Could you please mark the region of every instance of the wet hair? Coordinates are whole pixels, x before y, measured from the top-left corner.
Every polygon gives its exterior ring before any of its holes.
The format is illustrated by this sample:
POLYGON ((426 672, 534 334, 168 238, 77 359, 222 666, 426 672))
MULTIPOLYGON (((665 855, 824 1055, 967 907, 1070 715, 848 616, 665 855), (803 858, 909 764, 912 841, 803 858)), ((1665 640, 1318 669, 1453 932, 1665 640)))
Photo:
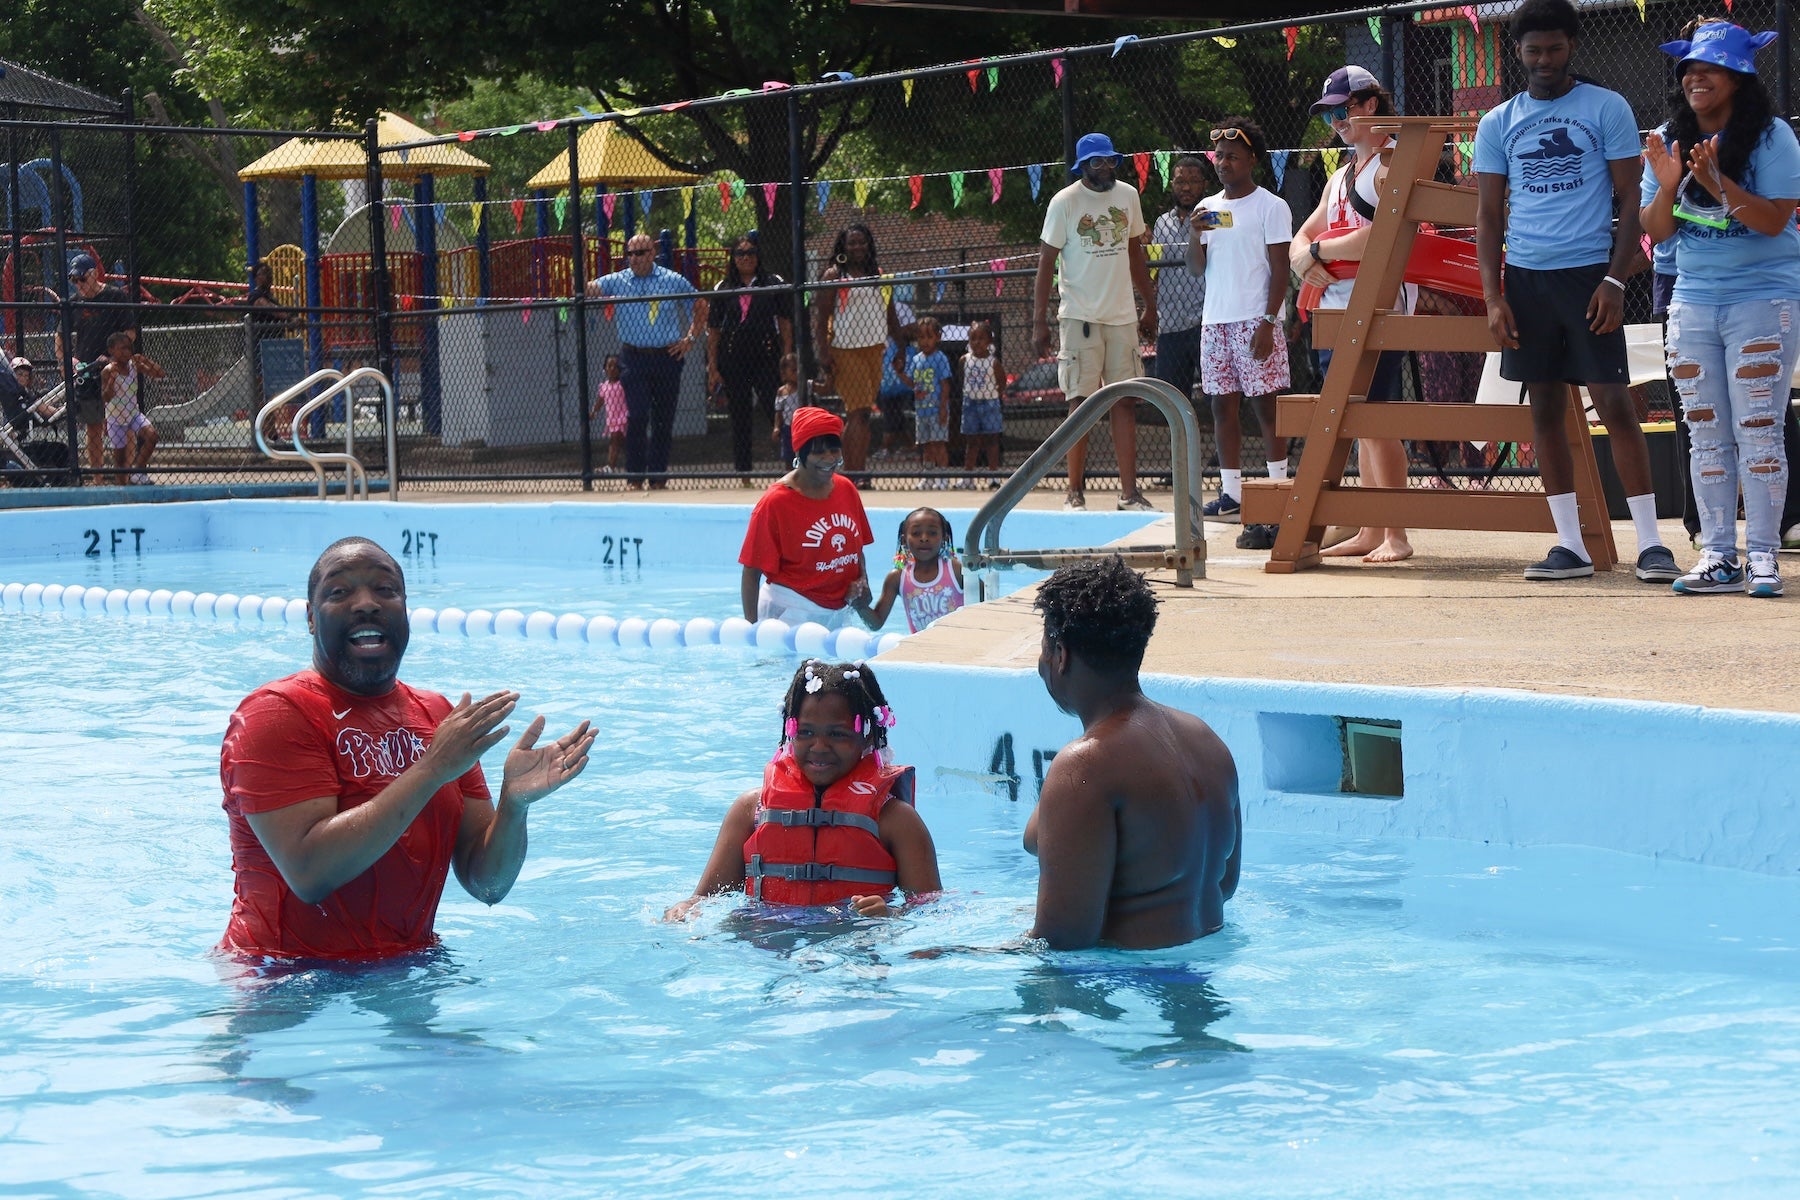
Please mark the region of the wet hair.
POLYGON ((880 273, 877 263, 875 237, 866 223, 854 222, 845 226, 836 236, 831 254, 832 262, 841 266, 847 264, 847 240, 850 233, 861 232, 868 246, 867 268, 871 275, 880 273))
POLYGON ((903 517, 898 526, 896 564, 903 560, 907 552, 906 528, 913 518, 922 514, 928 514, 936 519, 939 524, 943 542, 942 554, 954 554, 954 534, 951 524, 940 511, 928 506, 922 506, 910 511, 903 517))
POLYGON ((1102 559, 1087 560, 1060 568, 1040 586, 1033 608, 1043 614, 1045 635, 1097 670, 1112 673, 1138 670, 1157 620, 1157 601, 1141 574, 1128 568, 1118 555, 1102 559))
POLYGON ((336 551, 358 546, 371 546, 390 562, 399 576, 404 590, 404 572, 396 560, 378 543, 366 537, 349 535, 328 545, 315 562, 307 577, 306 598, 310 604, 323 576, 325 563, 336 551))
POLYGON ((846 700, 854 717, 861 718, 863 733, 872 749, 881 750, 888 746, 888 729, 878 718, 877 709, 886 710, 888 703, 871 667, 861 663, 834 663, 819 659, 807 659, 797 670, 782 702, 781 717, 781 742, 786 742, 788 721, 797 718, 803 701, 810 696, 837 694, 846 700), (808 690, 815 681, 819 686, 808 690))
MULTIPOLYGON (((1720 172, 1729 178, 1742 179, 1755 148, 1768 134, 1775 111, 1766 87, 1757 74, 1731 71, 1737 86, 1731 101, 1731 115, 1718 135, 1717 152, 1720 172)), ((1679 143, 1684 151, 1696 145, 1704 136, 1680 83, 1685 64, 1678 63, 1675 88, 1669 99, 1670 116, 1665 136, 1668 141, 1679 143)), ((1695 181, 1684 195, 1699 208, 1711 208, 1717 203, 1695 181)), ((1728 18, 1697 16, 1684 27, 1679 37, 1690 40, 1701 25, 1713 22, 1730 23, 1728 18)))
POLYGON ((122 343, 129 344, 133 341, 131 334, 125 331, 115 331, 107 337, 106 348, 109 352, 116 346, 122 343))
POLYGON ((1218 130, 1239 129, 1247 141, 1254 158, 1259 162, 1265 158, 1268 144, 1265 133, 1256 122, 1249 118, 1232 116, 1224 118, 1214 124, 1213 128, 1218 130))
POLYGON ((1520 43, 1527 34, 1538 32, 1550 33, 1563 32, 1572 40, 1578 39, 1580 31, 1580 20, 1577 12, 1570 0, 1526 0, 1510 21, 1509 34, 1515 44, 1520 43))

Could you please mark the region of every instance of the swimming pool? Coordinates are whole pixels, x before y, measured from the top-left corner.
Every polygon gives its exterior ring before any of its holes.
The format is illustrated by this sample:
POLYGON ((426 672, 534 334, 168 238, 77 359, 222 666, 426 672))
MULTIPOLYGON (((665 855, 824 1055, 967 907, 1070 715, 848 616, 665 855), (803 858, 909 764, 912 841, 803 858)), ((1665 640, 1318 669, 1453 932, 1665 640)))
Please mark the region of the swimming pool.
MULTIPOLYGON (((0 612, 0 700, 13 802, 0 860, 6 955, 0 992, 0 1192, 111 1195, 591 1194, 712 1196, 754 1188, 793 1194, 1415 1196, 1786 1195, 1795 1173, 1800 1050, 1795 879, 1570 846, 1510 847, 1422 836, 1386 808, 1387 833, 1352 812, 1373 797, 1294 799, 1246 741, 1272 705, 1213 683, 1189 696, 1232 740, 1251 786, 1245 878, 1224 934, 1157 955, 921 952, 1002 945, 1028 925, 1037 872, 1017 843, 1035 789, 1031 747, 1053 748, 1073 732, 1018 673, 891 669, 901 758, 921 764, 921 803, 953 893, 905 921, 761 926, 716 903, 694 927, 663 926, 659 912, 693 885, 727 800, 752 782, 771 748, 792 657, 713 647, 571 656, 525 640, 416 639, 405 677, 447 691, 517 685, 555 729, 597 715, 603 736, 587 776, 534 812, 531 853, 514 893, 490 911, 451 887, 439 917, 440 952, 379 968, 238 979, 205 957, 222 929, 231 886, 216 759, 225 718, 246 691, 303 663, 308 643, 296 630, 0 612), (997 725, 1015 733, 1018 788, 977 785, 997 725)), ((508 589, 513 569, 475 565, 464 584, 508 589)), ((256 575, 247 550, 224 550, 200 564, 256 575)))

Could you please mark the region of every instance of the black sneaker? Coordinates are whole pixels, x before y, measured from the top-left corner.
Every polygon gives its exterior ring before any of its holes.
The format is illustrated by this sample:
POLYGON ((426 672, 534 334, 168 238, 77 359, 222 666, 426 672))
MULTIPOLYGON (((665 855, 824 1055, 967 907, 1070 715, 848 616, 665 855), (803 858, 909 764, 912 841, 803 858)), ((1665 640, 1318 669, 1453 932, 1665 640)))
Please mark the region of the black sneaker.
POLYGON ((1543 581, 1588 577, 1594 574, 1593 565, 1559 543, 1543 560, 1526 568, 1523 573, 1526 580, 1543 581))
POLYGON ((1222 492, 1219 497, 1203 506, 1202 511, 1204 519, 1228 523, 1238 523, 1241 519, 1241 505, 1238 499, 1222 492))
POLYGON ((1637 560, 1635 574, 1639 581, 1656 584, 1671 584, 1682 576, 1672 554, 1666 547, 1658 545, 1646 548, 1640 552, 1637 560))
POLYGON ((1246 523, 1235 542, 1236 548, 1252 550, 1272 550, 1274 546, 1278 527, 1274 524, 1246 523))

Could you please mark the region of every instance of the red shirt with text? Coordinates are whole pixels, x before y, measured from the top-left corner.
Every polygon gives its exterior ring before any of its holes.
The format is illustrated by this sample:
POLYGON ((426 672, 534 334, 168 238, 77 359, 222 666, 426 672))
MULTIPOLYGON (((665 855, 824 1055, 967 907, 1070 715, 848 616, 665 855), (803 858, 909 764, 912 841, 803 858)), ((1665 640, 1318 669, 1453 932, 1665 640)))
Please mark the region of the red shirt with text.
POLYGON ((764 493, 753 510, 738 562, 758 570, 772 583, 787 587, 826 609, 843 609, 850 584, 861 574, 862 548, 874 541, 858 490, 846 476, 836 475, 830 498, 817 501, 780 482, 764 493))
POLYGON ((366 957, 388 955, 435 944, 434 919, 456 845, 465 797, 491 798, 479 764, 438 790, 394 845, 366 871, 314 906, 297 899, 245 818, 308 800, 335 795, 340 813, 371 800, 420 757, 451 705, 443 696, 396 683, 388 693, 373 698, 343 691, 310 669, 260 687, 244 700, 230 719, 221 754, 222 804, 229 816, 235 895, 221 950, 286 957, 366 957))

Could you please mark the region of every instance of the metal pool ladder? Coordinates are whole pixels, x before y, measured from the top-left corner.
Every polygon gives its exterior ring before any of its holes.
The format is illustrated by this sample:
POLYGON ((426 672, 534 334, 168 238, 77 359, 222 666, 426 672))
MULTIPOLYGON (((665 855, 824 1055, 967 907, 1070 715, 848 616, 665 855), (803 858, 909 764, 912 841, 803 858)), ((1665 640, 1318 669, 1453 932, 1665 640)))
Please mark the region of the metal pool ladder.
POLYGON ((356 487, 360 486, 362 500, 370 499, 367 473, 354 453, 355 405, 353 396, 346 395, 345 446, 343 453, 311 451, 302 440, 303 420, 327 402, 362 382, 374 382, 381 390, 386 440, 387 497, 397 501, 396 463, 397 459, 396 407, 393 385, 384 373, 372 367, 359 367, 347 373, 328 368, 315 372, 277 394, 258 411, 254 426, 255 441, 260 450, 272 460, 303 462, 317 474, 319 499, 327 498, 327 466, 341 466, 345 472, 345 498, 357 499, 356 487), (282 407, 300 400, 310 389, 322 383, 330 385, 300 405, 290 422, 294 450, 272 448, 265 439, 264 426, 268 418, 282 407))
POLYGON ((1119 556, 1132 567, 1173 569, 1178 587, 1191 587, 1195 578, 1205 578, 1206 546, 1199 484, 1201 479, 1198 426, 1189 400, 1166 381, 1140 378, 1105 385, 1086 398, 980 509, 967 531, 966 563, 977 573, 978 600, 994 595, 993 573, 997 568, 1019 566, 1049 570, 1086 559, 1119 556), (1001 522, 1081 437, 1086 435, 1119 400, 1145 399, 1164 416, 1171 434, 1175 540, 1173 546, 1141 545, 1012 551, 1000 549, 1001 522))

